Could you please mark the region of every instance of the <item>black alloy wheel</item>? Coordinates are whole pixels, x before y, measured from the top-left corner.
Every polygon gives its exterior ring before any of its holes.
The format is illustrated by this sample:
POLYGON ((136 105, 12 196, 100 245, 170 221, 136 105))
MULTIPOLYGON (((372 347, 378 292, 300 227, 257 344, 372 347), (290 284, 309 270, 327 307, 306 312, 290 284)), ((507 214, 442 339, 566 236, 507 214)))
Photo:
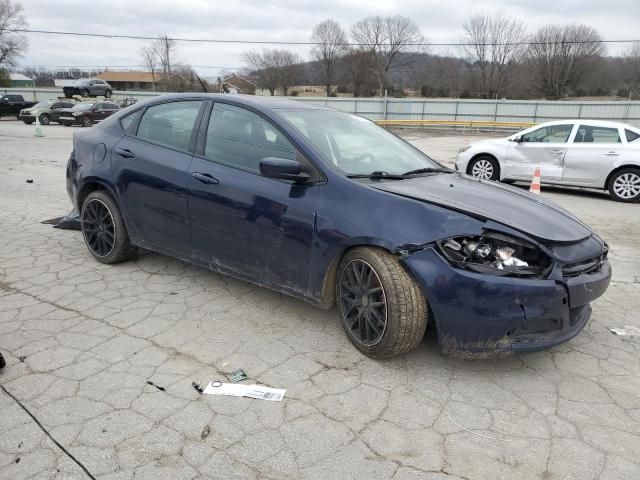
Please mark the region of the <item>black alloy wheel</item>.
POLYGON ((92 122, 91 118, 87 115, 85 115, 82 119, 82 125, 85 127, 90 127, 92 126, 92 122))
POLYGON ((91 199, 84 207, 82 213, 82 230, 88 247, 94 256, 101 257, 107 257, 114 249, 116 234, 113 216, 107 205, 99 199, 91 199))
POLYGON ((387 304, 384 289, 378 275, 372 266, 364 260, 354 259, 343 269, 340 281, 340 296, 339 301, 344 321, 355 339, 365 346, 373 346, 380 342, 385 332, 387 324, 387 304))
POLYGON ((90 92, 89 89, 85 89, 81 90, 81 96, 85 97, 89 97, 90 96, 90 92))
POLYGON ((105 98, 110 98, 112 95, 112 91, 107 89, 105 92, 105 98))
POLYGON ((50 124, 50 117, 47 113, 40 115, 39 119, 39 123, 46 126, 50 124))

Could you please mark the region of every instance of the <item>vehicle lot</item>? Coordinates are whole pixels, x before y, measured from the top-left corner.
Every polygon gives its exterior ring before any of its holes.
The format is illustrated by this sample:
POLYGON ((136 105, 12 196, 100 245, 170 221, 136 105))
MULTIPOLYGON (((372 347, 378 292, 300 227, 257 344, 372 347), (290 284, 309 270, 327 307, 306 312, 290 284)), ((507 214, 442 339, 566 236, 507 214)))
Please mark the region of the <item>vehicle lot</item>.
MULTIPOLYGON (((64 187, 64 171, 75 127, 47 126, 44 138, 33 138, 34 128, 13 120, 1 120, 0 131, 0 349, 9 363, 0 373, 0 383, 34 415, 48 432, 97 478, 315 478, 476 479, 497 478, 544 479, 637 478, 640 471, 640 339, 613 335, 608 327, 640 326, 640 206, 610 202, 606 193, 543 188, 543 195, 566 207, 595 228, 609 243, 614 274, 611 288, 595 304, 591 323, 576 339, 550 351, 494 361, 465 361, 439 355, 433 330, 412 354, 384 362, 364 358, 349 342, 334 311, 322 311, 293 299, 155 254, 144 255, 134 262, 107 267, 92 260, 78 232, 54 229, 39 222, 66 214, 70 207, 64 187), (288 391, 281 403, 230 397, 199 396, 190 383, 221 379, 240 367, 254 380, 288 391)), ((88 478, 84 473, 5 392, 0 392, 0 478, 88 478)), ((441 162, 451 166, 458 148, 480 136, 432 134, 409 131, 402 134, 441 162)))

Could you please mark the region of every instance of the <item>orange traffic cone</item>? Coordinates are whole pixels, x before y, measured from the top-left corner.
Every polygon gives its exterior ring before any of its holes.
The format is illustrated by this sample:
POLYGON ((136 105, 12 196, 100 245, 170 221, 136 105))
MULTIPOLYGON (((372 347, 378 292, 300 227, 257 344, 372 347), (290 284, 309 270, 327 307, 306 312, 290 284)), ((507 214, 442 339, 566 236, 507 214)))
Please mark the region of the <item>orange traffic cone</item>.
POLYGON ((536 167, 535 173, 534 173, 530 188, 530 192, 533 193, 540 195, 540 184, 541 178, 540 167, 536 167))

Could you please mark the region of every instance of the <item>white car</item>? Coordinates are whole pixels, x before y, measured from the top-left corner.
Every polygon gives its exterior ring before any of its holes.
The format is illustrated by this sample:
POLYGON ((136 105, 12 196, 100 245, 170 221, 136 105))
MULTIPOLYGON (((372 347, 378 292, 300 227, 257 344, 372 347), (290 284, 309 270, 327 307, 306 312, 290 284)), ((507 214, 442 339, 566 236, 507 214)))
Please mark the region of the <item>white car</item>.
POLYGON ((626 124, 602 121, 580 120, 566 120, 549 122, 535 126, 506 138, 481 141, 464 147, 459 152, 455 166, 457 170, 482 179, 506 181, 530 181, 537 167, 541 168, 541 184, 547 184, 606 189, 614 200, 625 202, 640 202, 640 129, 626 124))

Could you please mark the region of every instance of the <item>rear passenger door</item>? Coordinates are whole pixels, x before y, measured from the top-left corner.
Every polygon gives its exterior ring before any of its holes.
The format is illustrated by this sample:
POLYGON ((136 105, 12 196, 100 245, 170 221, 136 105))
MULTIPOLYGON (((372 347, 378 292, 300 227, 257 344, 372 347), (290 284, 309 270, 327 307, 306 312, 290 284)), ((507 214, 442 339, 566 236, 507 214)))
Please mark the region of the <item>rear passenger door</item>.
POLYGON ((566 182, 581 185, 603 186, 606 178, 620 157, 624 152, 620 129, 617 127, 593 125, 588 123, 579 123, 572 142, 565 157, 565 165, 563 178, 566 182))
POLYGON ((193 254, 202 263, 261 283, 283 287, 293 293, 304 294, 307 290, 318 187, 312 182, 302 185, 260 176, 259 163, 262 158, 273 157, 299 160, 305 170, 318 177, 318 172, 298 151, 284 133, 269 120, 257 113, 239 106, 216 102, 208 119, 203 122, 196 152, 187 179, 193 254))
POLYGON ((198 124, 205 101, 200 100, 183 100, 157 104, 135 111, 120 120, 127 133, 113 149, 111 159, 112 170, 119 197, 136 240, 144 246, 153 249, 167 250, 184 257, 191 254, 186 176, 195 144, 194 126, 198 124))

